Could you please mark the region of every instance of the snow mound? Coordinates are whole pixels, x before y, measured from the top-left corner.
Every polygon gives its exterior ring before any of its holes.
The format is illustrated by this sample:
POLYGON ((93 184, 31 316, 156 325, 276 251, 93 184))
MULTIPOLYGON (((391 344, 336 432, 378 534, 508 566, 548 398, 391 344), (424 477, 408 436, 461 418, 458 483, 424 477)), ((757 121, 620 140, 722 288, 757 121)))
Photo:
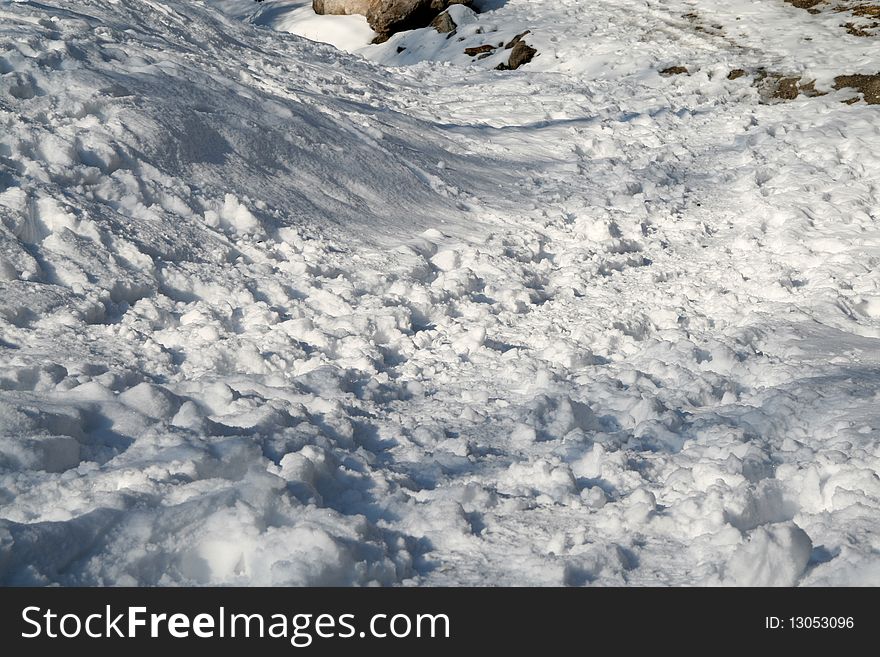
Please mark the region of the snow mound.
POLYGON ((727 583, 741 586, 778 586, 787 587, 795 585, 803 573, 810 558, 813 547, 808 535, 793 523, 788 522, 758 527, 750 533, 746 543, 734 553, 728 565, 727 583))
POLYGON ((376 36, 363 15, 318 15, 313 11, 311 0, 278 0, 264 2, 248 19, 254 24, 267 26, 277 30, 294 34, 316 41, 330 44, 343 51, 355 52, 367 46, 376 36))

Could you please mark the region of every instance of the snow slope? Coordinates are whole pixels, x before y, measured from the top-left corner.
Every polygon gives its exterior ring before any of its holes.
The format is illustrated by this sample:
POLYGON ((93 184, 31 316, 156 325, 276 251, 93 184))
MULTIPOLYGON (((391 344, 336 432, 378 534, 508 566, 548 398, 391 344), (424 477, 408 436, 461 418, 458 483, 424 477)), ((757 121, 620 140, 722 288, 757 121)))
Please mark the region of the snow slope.
POLYGON ((776 0, 667 0, 597 2, 513 0, 487 7, 461 43, 416 30, 353 55, 269 29, 252 2, 0 2, 0 581, 7 584, 760 584, 879 584, 880 263, 880 133, 874 105, 840 103, 854 94, 829 88, 835 74, 872 73, 878 45, 776 0), (814 79, 825 96, 764 104, 749 76, 729 81, 729 70, 760 68, 814 79), (540 55, 517 72, 494 71, 495 60, 463 58, 463 48, 525 31, 540 55), (690 73, 666 78, 658 71, 677 64, 690 73))

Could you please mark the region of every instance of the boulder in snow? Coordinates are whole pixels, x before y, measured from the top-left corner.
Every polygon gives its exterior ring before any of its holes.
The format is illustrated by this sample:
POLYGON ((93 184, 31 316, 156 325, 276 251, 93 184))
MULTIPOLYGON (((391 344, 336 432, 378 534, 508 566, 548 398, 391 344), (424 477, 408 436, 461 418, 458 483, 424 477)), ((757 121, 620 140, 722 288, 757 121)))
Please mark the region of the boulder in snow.
POLYGON ((428 26, 440 13, 444 11, 452 4, 462 4, 469 5, 472 0, 370 0, 370 5, 366 15, 371 28, 379 35, 374 42, 382 42, 388 39, 394 33, 428 26))
POLYGON ((511 53, 507 64, 499 64, 496 68, 499 70, 514 70, 525 64, 529 63, 539 51, 525 43, 520 37, 511 48, 511 53))
POLYGON ((321 15, 344 15, 359 14, 366 15, 373 0, 312 0, 312 6, 315 13, 321 15))
POLYGON ((444 11, 434 18, 430 25, 432 27, 439 33, 444 34, 452 34, 456 29, 458 27, 448 12, 444 11))

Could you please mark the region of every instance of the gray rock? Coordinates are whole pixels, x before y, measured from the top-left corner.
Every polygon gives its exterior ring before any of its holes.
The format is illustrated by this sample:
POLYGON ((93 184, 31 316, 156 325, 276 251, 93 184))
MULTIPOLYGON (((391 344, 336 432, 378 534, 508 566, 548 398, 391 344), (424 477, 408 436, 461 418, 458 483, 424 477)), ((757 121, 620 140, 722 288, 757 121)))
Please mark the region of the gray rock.
POLYGON ((448 12, 445 11, 441 13, 431 22, 430 27, 432 27, 438 32, 442 34, 447 34, 452 32, 458 27, 448 12))

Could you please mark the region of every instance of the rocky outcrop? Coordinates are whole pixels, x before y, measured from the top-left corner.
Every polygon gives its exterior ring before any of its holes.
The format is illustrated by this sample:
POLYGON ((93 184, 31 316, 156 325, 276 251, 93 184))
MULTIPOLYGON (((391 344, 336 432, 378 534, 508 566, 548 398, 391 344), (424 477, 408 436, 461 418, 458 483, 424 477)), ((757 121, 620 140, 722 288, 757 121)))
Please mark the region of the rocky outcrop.
POLYGON ((312 7, 316 14, 327 15, 340 15, 361 14, 365 16, 374 0, 312 0, 312 7))
POLYGON ((396 32, 425 27, 430 25, 442 33, 452 32, 456 26, 449 15, 444 13, 449 6, 456 4, 470 5, 472 0, 312 0, 312 7, 316 14, 327 15, 338 15, 361 14, 366 16, 371 28, 378 34, 375 43, 383 42, 396 32))
POLYGON ((394 33, 428 26, 439 14, 447 9, 451 4, 462 4, 469 5, 472 0, 370 0, 370 6, 366 14, 370 26, 378 35, 376 42, 381 42, 386 40, 394 33))
POLYGON ((366 15, 371 28, 378 33, 381 40, 385 40, 396 32, 427 26, 436 15, 432 7, 432 0, 374 0, 371 5, 366 15))

